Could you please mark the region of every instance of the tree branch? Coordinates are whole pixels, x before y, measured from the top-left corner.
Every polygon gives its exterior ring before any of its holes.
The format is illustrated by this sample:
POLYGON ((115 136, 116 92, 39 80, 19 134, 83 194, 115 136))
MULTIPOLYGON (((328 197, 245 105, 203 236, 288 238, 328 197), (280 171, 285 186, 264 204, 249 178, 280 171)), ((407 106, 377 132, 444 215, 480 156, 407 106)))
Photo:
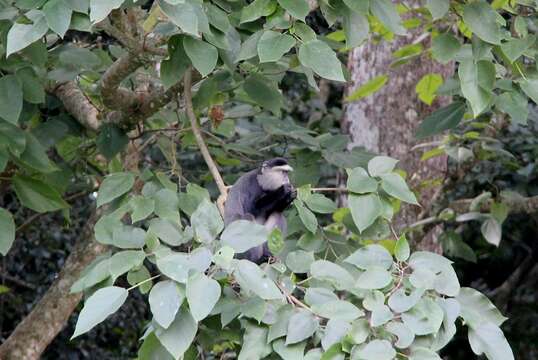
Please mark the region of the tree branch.
POLYGON ((91 130, 97 131, 101 124, 99 117, 99 111, 90 101, 74 81, 67 81, 69 82, 62 83, 49 91, 59 98, 62 102, 66 110, 83 126, 91 130))
MULTIPOLYGON (((538 196, 526 197, 509 197, 501 195, 501 201, 509 207, 509 213, 523 213, 530 214, 538 212, 538 196)), ((474 199, 462 199, 452 202, 449 207, 459 214, 471 211, 469 208, 474 199)), ((480 211, 483 212, 490 212, 491 208, 494 203, 494 199, 488 199, 481 204, 480 211)))
POLYGON ((110 109, 117 110, 125 110, 134 108, 139 102, 137 95, 133 91, 120 87, 121 82, 138 69, 143 63, 140 55, 134 52, 128 52, 115 61, 106 71, 103 75, 100 82, 102 99, 105 106, 110 109))

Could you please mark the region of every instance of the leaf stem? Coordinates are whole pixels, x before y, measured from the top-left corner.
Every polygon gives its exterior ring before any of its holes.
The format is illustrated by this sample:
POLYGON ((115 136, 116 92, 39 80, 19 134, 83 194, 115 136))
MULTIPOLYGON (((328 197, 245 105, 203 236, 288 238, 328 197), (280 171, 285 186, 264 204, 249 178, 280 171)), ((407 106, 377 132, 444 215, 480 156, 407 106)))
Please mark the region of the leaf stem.
POLYGON ((138 287, 148 282, 161 276, 163 274, 159 274, 144 280, 134 285, 127 289, 127 291, 129 291, 138 287))

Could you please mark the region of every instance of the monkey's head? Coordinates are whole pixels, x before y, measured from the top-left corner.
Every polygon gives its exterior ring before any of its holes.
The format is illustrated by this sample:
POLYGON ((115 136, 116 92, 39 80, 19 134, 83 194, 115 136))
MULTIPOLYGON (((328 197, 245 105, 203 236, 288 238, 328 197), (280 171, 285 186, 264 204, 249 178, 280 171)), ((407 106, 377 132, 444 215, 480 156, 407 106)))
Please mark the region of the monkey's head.
POLYGON ((294 169, 288 164, 286 159, 280 157, 269 160, 263 162, 258 174, 257 178, 258 182, 264 191, 272 191, 277 189, 285 185, 290 184, 288 173, 294 169))

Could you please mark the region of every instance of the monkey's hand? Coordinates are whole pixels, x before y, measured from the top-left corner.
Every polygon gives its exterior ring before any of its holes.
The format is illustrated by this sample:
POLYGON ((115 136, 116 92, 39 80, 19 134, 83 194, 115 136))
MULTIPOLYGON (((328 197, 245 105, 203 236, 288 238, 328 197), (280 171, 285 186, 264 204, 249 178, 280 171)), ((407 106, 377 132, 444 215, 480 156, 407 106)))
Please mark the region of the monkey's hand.
POLYGON ((281 210, 285 209, 296 199, 297 195, 297 191, 295 187, 291 184, 287 184, 283 185, 283 189, 284 195, 282 199, 281 206, 281 210))

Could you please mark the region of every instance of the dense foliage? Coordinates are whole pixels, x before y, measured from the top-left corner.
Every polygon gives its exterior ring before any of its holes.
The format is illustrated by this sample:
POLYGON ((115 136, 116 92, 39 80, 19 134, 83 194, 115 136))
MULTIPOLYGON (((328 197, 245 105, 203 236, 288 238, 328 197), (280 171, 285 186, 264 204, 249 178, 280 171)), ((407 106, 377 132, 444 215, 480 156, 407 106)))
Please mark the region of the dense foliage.
MULTIPOLYGON (((193 356, 197 350, 220 354, 237 350, 240 358, 255 359, 275 353, 286 359, 302 358, 307 346, 309 359, 437 358, 436 353, 453 337, 458 316, 470 327, 469 338, 473 351, 494 360, 514 357, 499 327, 504 319, 484 296, 470 288, 461 288, 448 259, 427 252, 409 253, 404 233, 397 237, 389 223, 403 202, 418 204, 400 172, 393 172, 396 160, 346 148, 348 140, 333 127, 334 113, 312 118, 305 124, 294 121, 279 86, 285 75, 303 79, 316 91, 319 77, 342 84, 349 76, 338 57, 366 41, 388 41, 416 28, 431 39, 431 50, 417 41, 393 53, 395 67, 428 52, 440 63, 455 62, 458 75, 449 80, 432 73, 422 78, 416 86, 417 97, 430 105, 436 96, 451 96, 454 101, 426 118, 416 133, 422 139, 449 129, 471 127, 471 131, 451 133, 423 158, 447 154, 458 163, 507 154, 488 137, 487 127, 502 120, 524 125, 528 116, 527 103, 538 98, 536 70, 535 3, 524 1, 426 1, 424 5, 377 0, 310 1, 296 0, 213 0, 111 1, 89 0, 4 0, 0 2, 1 71, 0 86, 0 180, 17 194, 12 206, 0 209, 0 253, 7 254, 15 238, 14 212, 23 212, 22 207, 41 213, 61 210, 69 220, 69 194, 98 190, 97 207, 107 208, 95 226, 96 241, 121 249, 94 261, 71 290, 89 294, 78 321, 75 336, 86 332, 121 306, 131 290, 148 293, 152 317, 139 356, 150 359, 154 352, 175 358, 193 356), (217 206, 209 199, 222 189, 214 170, 209 175, 200 163, 198 147, 221 167, 252 168, 258 159, 275 154, 289 155, 296 170, 293 181, 301 189, 288 218, 290 230, 286 237, 242 220, 224 229, 217 206), (314 186, 347 168, 348 207, 340 209, 314 186), (267 239, 278 260, 260 267, 232 256, 267 239), (311 14, 314 10, 330 30, 322 35, 311 14), (113 285, 124 273, 132 288, 113 285)), ((519 200, 510 194, 483 193, 461 213, 442 209, 424 223, 480 221, 483 236, 493 246, 501 242, 501 224, 519 200)), ((358 88, 345 101, 359 101, 387 84, 386 74, 358 88)), ((471 259, 473 253, 453 236, 443 245, 456 256, 471 259)), ((225 183, 232 183, 238 175, 226 172, 225 183)))

